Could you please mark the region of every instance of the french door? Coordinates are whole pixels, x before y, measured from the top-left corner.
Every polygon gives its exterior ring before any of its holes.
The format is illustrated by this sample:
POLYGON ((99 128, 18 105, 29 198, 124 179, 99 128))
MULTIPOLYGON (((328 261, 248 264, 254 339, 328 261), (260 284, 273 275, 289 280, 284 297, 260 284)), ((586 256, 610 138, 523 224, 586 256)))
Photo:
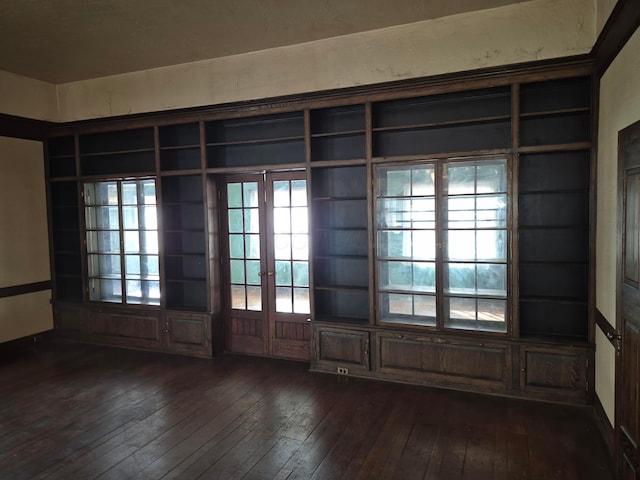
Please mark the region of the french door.
POLYGON ((223 189, 224 220, 223 263, 225 298, 225 333, 227 350, 240 353, 308 360, 310 339, 309 252, 307 185, 305 172, 280 172, 276 173, 228 175, 223 189))

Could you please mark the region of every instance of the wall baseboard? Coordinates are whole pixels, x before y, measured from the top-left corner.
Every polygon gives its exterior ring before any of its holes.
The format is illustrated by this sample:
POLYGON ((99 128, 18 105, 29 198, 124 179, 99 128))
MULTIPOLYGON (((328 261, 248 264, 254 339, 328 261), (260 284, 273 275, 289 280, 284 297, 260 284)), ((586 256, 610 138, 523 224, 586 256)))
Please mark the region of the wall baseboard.
POLYGON ((597 426, 607 447, 608 452, 613 462, 614 454, 615 433, 614 428, 609 421, 599 398, 596 393, 594 401, 594 414, 597 426))
POLYGON ((38 346, 50 343, 53 339, 55 335, 55 330, 52 329, 23 337, 2 343, 0 343, 0 359, 5 359, 22 353, 33 348, 34 346, 38 346))

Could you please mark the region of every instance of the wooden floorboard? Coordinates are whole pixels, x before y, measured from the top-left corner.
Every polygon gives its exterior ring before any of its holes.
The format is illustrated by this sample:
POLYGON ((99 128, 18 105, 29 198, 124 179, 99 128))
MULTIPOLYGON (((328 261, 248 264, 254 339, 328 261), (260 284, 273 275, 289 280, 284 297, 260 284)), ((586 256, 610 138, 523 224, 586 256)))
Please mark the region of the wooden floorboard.
POLYGON ((328 479, 533 480, 546 479, 607 480, 612 478, 606 447, 589 409, 309 373, 307 364, 240 356, 223 356, 207 360, 69 343, 56 342, 17 356, 0 358, 0 480, 128 479, 157 480, 219 479, 278 480, 328 479))

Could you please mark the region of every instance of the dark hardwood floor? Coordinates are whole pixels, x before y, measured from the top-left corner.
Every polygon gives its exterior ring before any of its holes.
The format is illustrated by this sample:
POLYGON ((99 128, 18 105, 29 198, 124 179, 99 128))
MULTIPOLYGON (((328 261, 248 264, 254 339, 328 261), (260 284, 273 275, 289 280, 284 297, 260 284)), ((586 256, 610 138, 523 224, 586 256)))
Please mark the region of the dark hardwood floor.
POLYGON ((306 364, 248 357, 226 356, 206 360, 67 343, 56 343, 16 356, 0 358, 0 480, 37 479, 340 479, 550 479, 603 480, 612 478, 605 448, 589 409, 308 373, 306 364))

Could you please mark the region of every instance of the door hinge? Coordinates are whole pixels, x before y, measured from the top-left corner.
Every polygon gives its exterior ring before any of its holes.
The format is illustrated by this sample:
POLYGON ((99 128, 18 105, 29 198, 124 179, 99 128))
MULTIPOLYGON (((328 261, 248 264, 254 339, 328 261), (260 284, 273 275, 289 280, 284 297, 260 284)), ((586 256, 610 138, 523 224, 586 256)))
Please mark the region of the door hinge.
POLYGON ((616 354, 619 355, 621 354, 621 344, 622 340, 621 336, 618 332, 612 333, 613 332, 608 332, 605 334, 607 339, 612 343, 616 351, 616 354))

